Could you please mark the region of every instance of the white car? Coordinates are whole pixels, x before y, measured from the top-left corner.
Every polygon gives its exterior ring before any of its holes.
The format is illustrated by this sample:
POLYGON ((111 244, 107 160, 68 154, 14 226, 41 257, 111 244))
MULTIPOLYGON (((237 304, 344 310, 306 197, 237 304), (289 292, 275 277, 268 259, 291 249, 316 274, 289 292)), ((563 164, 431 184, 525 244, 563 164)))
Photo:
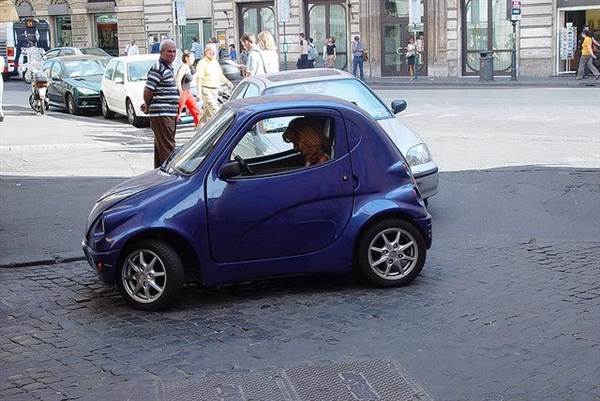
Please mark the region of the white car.
MULTIPOLYGON (((101 110, 105 119, 112 119, 118 113, 126 116, 130 124, 136 127, 148 125, 148 115, 139 110, 143 100, 143 93, 149 69, 159 59, 159 54, 144 54, 146 55, 124 56, 111 59, 106 68, 101 84, 100 92, 101 110)), ((175 73, 182 63, 178 57, 173 64, 175 73)), ((183 114, 179 117, 181 122, 193 122, 183 114)), ((192 90, 195 94, 195 81, 192 81, 192 90)))
POLYGON ((143 92, 147 77, 147 73, 152 66, 159 58, 159 54, 145 54, 147 55, 123 56, 111 59, 107 66, 101 83, 100 94, 101 107, 102 113, 105 119, 112 119, 118 113, 127 116, 128 122, 136 127, 141 127, 148 124, 148 116, 141 111, 140 107, 143 103, 143 92))
POLYGON ((303 69, 252 76, 241 81, 231 95, 230 100, 255 96, 282 94, 318 94, 336 97, 350 101, 362 108, 376 120, 382 127, 407 160, 422 196, 426 200, 437 193, 439 184, 438 167, 432 157, 428 147, 420 137, 395 116, 408 106, 402 98, 392 101, 390 109, 362 82, 350 74, 340 70, 319 68, 321 69, 303 69))

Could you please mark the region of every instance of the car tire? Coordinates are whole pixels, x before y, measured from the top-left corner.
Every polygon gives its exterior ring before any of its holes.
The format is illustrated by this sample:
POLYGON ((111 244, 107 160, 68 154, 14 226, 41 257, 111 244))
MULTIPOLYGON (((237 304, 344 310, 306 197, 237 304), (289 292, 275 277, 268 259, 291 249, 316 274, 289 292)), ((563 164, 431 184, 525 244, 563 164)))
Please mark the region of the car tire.
POLYGON ((104 119, 112 119, 115 117, 115 113, 109 109, 109 107, 105 97, 102 93, 100 96, 101 104, 101 109, 104 119))
POLYGON ((390 218, 376 222, 364 231, 357 242, 356 251, 356 258, 360 271, 369 282, 380 287, 396 287, 406 285, 419 275, 423 267, 426 257, 426 244, 422 234, 412 223, 401 219, 390 218))
POLYGON ((127 99, 126 104, 126 108, 127 118, 130 124, 137 128, 141 128, 143 126, 142 121, 142 119, 137 116, 135 110, 135 109, 131 101, 132 100, 127 99))
POLYGON ((33 77, 33 71, 32 71, 28 69, 23 72, 23 79, 25 83, 30 84, 31 84, 33 77))
POLYGON ((153 239, 145 239, 137 242, 127 248, 123 254, 125 255, 118 267, 116 280, 118 288, 123 298, 132 306, 137 309, 149 311, 155 311, 163 309, 171 305, 182 292, 184 277, 184 271, 183 264, 179 256, 171 246, 164 242, 153 239))
POLYGON ((67 110, 69 114, 76 115, 80 114, 80 110, 77 106, 73 97, 70 93, 67 93, 66 96, 65 101, 67 110))

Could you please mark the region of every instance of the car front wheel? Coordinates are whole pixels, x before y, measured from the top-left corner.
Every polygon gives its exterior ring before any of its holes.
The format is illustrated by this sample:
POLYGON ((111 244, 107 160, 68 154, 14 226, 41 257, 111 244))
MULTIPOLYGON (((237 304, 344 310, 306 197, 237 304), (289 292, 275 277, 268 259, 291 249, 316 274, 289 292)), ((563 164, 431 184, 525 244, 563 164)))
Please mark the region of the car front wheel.
POLYGON ((121 294, 126 301, 136 309, 154 311, 166 308, 181 294, 184 278, 184 269, 180 258, 171 246, 159 240, 150 239, 140 241, 127 248, 125 252, 125 257, 120 264, 117 273, 117 285, 121 294))
POLYGON ((66 104, 68 112, 73 115, 78 115, 80 111, 79 110, 72 95, 67 93, 66 98, 66 104))
POLYGON ((378 222, 366 229, 357 242, 356 255, 359 269, 368 281, 375 285, 382 287, 396 287, 408 284, 421 273, 426 257, 426 243, 420 231, 410 222, 399 219, 387 219, 378 222))

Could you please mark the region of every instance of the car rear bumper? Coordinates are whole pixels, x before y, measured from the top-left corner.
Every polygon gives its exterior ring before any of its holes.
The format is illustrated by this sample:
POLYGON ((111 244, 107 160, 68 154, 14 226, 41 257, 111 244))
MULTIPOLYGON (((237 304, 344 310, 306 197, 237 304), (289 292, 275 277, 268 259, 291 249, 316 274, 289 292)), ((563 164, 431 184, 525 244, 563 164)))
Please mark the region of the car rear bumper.
POLYGON ((437 166, 435 169, 415 174, 414 172, 413 174, 420 192, 423 198, 426 199, 437 194, 438 193, 439 179, 439 172, 437 166))

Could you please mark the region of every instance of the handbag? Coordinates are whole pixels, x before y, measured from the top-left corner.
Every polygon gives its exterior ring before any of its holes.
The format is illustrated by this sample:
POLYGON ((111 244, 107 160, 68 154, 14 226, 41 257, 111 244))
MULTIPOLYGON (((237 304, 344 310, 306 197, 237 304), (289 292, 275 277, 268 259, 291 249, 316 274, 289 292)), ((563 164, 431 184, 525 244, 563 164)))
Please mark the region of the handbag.
POLYGON ((364 50, 362 55, 363 61, 369 61, 369 57, 367 52, 365 51, 364 50))

